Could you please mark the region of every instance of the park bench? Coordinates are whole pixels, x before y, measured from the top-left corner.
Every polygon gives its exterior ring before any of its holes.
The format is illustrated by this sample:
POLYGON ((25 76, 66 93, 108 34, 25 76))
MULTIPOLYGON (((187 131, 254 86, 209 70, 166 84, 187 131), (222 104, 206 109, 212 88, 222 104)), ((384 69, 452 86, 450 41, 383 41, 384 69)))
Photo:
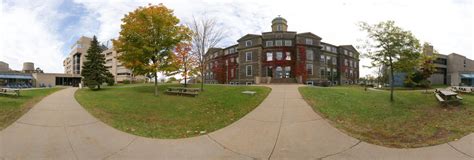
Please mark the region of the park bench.
POLYGON ((436 89, 435 94, 436 97, 439 102, 445 105, 447 105, 449 103, 459 104, 462 99, 458 94, 450 90, 440 90, 436 89))
POLYGON ((0 88, 0 94, 7 95, 11 95, 20 96, 20 90, 18 89, 2 88, 0 88))
POLYGON ((167 91, 166 92, 166 93, 171 94, 181 95, 196 96, 199 94, 197 93, 201 90, 198 88, 193 88, 177 87, 168 87, 167 91))

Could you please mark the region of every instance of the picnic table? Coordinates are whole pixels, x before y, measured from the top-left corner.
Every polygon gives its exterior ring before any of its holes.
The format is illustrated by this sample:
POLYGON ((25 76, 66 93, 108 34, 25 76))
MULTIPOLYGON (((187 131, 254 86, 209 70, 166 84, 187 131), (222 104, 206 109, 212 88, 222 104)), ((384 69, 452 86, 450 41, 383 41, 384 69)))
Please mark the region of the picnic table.
POLYGON ((196 96, 200 90, 199 88, 193 88, 177 87, 168 87, 167 91, 165 92, 169 94, 183 95, 196 96))
POLYGON ((0 88, 0 94, 9 95, 21 96, 20 95, 20 90, 18 89, 4 88, 0 88))
POLYGON ((450 90, 440 90, 436 89, 435 94, 435 95, 439 102, 446 104, 449 103, 458 103, 458 102, 463 99, 459 96, 457 95, 459 94, 450 90))

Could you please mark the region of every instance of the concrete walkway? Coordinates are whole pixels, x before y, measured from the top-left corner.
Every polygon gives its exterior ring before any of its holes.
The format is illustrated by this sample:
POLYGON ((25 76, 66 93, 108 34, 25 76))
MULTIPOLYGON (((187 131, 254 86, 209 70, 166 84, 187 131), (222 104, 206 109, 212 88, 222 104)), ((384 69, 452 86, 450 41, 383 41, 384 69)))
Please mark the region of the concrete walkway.
POLYGON ((464 159, 474 159, 474 133, 467 136, 457 141, 435 146, 415 149, 396 149, 383 147, 365 143, 346 135, 336 129, 314 112, 311 108, 302 98, 297 89, 299 85, 272 85, 272 91, 259 107, 241 119, 231 125, 210 134, 191 138, 171 140, 161 139, 154 139, 139 137, 119 131, 99 121, 83 109, 74 99, 75 88, 68 88, 55 93, 47 97, 40 102, 16 122, 4 130, 0 132, 0 159, 82 159, 86 160, 97 159, 217 159, 357 159, 365 160, 370 159, 447 159, 451 160, 464 159))

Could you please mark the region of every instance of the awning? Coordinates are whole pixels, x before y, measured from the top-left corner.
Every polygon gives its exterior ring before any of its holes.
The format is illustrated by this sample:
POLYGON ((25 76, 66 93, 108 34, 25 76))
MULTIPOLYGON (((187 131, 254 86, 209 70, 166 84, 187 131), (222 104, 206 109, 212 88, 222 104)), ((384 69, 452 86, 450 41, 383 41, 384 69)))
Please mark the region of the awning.
POLYGON ((465 78, 474 79, 474 73, 470 73, 472 74, 460 74, 461 78, 465 78))
POLYGON ((0 74, 0 79, 32 79, 34 78, 30 75, 24 75, 8 74, 0 74))

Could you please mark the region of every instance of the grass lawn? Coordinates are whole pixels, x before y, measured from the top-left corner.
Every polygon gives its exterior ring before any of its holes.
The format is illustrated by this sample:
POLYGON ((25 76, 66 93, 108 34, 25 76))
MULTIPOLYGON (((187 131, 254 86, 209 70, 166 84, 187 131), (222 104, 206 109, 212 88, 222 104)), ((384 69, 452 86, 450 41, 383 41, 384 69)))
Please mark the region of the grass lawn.
POLYGON ((457 107, 442 107, 435 98, 434 94, 424 94, 423 91, 395 91, 395 103, 389 103, 389 91, 366 91, 361 87, 334 87, 328 88, 302 87, 298 89, 307 102, 312 106, 314 110, 330 120, 332 124, 353 136, 364 141, 380 145, 403 148, 408 147, 419 147, 445 143, 460 138, 474 131, 474 95, 461 95, 464 99, 462 105, 457 107))
POLYGON ((46 89, 20 90, 20 97, 5 95, 0 95, 0 130, 4 129, 19 118, 43 98, 52 93, 61 89, 62 88, 47 88, 46 89))
MULTIPOLYGON (((164 93, 167 87, 178 85, 159 85, 160 95, 154 96, 154 89, 153 85, 128 87, 111 87, 96 91, 92 91, 88 89, 84 89, 77 91, 75 96, 79 103, 92 114, 106 123, 120 130, 133 134, 146 137, 161 138, 179 138, 190 137, 211 132, 224 127, 239 119, 257 107, 267 96, 271 89, 266 87, 248 86, 233 86, 211 85, 205 85, 205 91, 200 93, 195 97, 168 95, 164 93), (240 93, 247 90, 258 92, 253 96, 240 93)), ((198 85, 192 86, 198 88, 198 85)))

